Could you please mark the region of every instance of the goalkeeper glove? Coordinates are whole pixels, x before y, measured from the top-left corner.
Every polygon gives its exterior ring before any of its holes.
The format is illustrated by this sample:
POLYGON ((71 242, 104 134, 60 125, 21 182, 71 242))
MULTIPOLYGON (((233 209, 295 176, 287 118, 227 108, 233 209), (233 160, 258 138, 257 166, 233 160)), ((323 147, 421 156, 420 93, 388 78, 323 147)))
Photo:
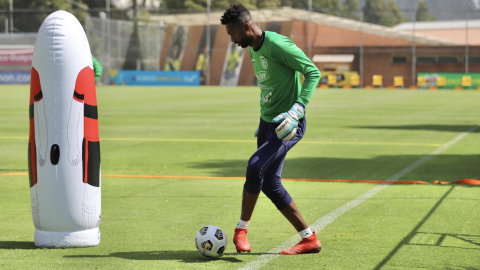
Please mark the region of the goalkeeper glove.
POLYGON ((304 116, 304 107, 299 103, 295 103, 289 111, 281 114, 276 117, 272 120, 275 123, 281 123, 275 130, 278 138, 284 140, 289 140, 293 139, 296 134, 298 126, 298 120, 304 116))

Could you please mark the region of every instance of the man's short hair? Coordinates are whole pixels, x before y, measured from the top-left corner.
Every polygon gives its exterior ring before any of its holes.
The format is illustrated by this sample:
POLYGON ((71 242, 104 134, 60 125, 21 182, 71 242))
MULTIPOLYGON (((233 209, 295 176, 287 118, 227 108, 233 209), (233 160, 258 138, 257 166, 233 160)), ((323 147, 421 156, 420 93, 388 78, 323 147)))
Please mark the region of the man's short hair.
POLYGON ((226 10, 221 18, 221 22, 223 26, 229 23, 234 23, 238 21, 239 21, 243 23, 247 23, 251 17, 251 15, 248 9, 243 5, 239 3, 235 3, 237 4, 233 4, 226 10))

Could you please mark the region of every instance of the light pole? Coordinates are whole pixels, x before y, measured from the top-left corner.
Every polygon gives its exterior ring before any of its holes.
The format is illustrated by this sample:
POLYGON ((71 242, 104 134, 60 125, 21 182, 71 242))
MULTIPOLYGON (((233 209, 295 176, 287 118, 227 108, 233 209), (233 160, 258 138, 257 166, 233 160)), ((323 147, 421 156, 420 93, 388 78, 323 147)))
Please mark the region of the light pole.
POLYGON ((363 12, 361 12, 360 15, 360 57, 359 62, 360 66, 359 71, 360 69, 360 87, 363 87, 363 65, 364 50, 363 43, 363 27, 364 21, 363 23, 364 17, 363 12))
POLYGON ((106 9, 107 29, 107 44, 106 42, 107 48, 107 68, 105 73, 104 71, 104 74, 108 74, 110 70, 111 66, 111 31, 110 12, 110 0, 106 0, 106 9))
POLYGON ((468 20, 469 18, 468 13, 468 9, 466 12, 466 30, 465 49, 465 73, 468 74, 469 72, 469 52, 468 35, 468 20))
POLYGON ((10 33, 13 33, 13 0, 11 0, 9 1, 9 5, 10 21, 10 33))
POLYGON ((312 0, 309 0, 308 5, 309 14, 308 25, 308 35, 307 40, 308 56, 311 60, 312 59, 312 55, 311 34, 311 22, 312 4, 312 0))
POLYGON ((206 52, 205 59, 207 62, 206 82, 206 85, 210 85, 210 59, 211 61, 210 42, 210 2, 212 0, 207 0, 207 21, 206 26, 207 24, 206 35, 206 44, 207 48, 206 52))
POLYGON ((412 25, 412 86, 416 85, 416 54, 415 35, 415 25, 416 19, 415 0, 412 0, 412 25))

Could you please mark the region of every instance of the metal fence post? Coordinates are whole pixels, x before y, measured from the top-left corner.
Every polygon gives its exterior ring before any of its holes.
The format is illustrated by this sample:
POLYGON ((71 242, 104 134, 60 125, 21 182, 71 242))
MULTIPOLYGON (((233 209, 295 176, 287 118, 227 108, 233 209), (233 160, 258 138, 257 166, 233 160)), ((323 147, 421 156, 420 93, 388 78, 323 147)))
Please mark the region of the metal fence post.
POLYGON ((120 65, 121 59, 122 58, 121 49, 122 36, 121 33, 121 21, 119 20, 117 20, 117 69, 120 65))
POLYGON ((468 20, 469 18, 468 13, 468 9, 466 12, 466 30, 465 49, 465 73, 468 74, 469 72, 469 52, 468 35, 468 20))
POLYGON ((207 64, 206 81, 205 85, 210 85, 210 64, 211 60, 210 41, 210 0, 207 0, 207 24, 206 22, 207 27, 206 40, 207 52, 205 58, 206 56, 207 64))
POLYGON ((364 75, 363 68, 363 58, 364 54, 363 41, 363 26, 364 22, 363 21, 364 19, 363 12, 360 12, 360 56, 359 63, 360 61, 360 66, 359 71, 360 69, 360 87, 363 87, 364 83, 363 76, 364 75))
POLYGON ((416 12, 415 4, 415 0, 412 0, 412 45, 412 81, 411 85, 414 86, 416 85, 416 53, 415 34, 416 12))

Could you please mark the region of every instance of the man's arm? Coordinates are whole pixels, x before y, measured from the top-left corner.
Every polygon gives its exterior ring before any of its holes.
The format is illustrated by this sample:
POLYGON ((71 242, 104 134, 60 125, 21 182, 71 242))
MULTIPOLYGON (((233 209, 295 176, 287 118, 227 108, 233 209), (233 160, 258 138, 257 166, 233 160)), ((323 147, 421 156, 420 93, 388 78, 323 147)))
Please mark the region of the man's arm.
POLYGON ((273 46, 272 55, 274 57, 279 61, 289 67, 301 73, 305 76, 305 79, 300 93, 297 102, 302 104, 305 107, 308 103, 320 79, 321 74, 317 67, 313 63, 305 54, 301 49, 296 46, 294 42, 287 38, 275 41, 273 46))
POLYGON ((103 70, 101 65, 93 55, 92 56, 92 60, 94 69, 95 81, 99 81, 98 80, 101 75, 103 70))

